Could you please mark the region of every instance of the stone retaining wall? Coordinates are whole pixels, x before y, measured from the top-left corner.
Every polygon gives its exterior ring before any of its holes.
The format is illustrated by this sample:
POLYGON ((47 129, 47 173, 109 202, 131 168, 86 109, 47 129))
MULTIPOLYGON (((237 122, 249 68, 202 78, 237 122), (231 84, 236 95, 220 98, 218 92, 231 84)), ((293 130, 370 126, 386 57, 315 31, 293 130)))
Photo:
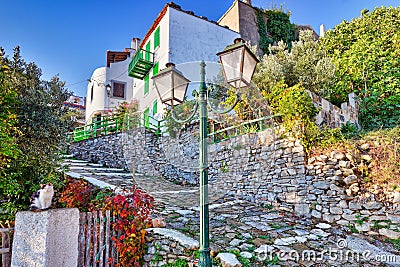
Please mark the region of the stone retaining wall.
POLYGON ((98 163, 108 167, 128 169, 123 153, 122 138, 122 132, 117 134, 112 134, 89 139, 77 142, 71 144, 68 149, 68 153, 72 154, 75 158, 83 159, 94 163, 98 163))
POLYGON ((161 266, 165 265, 169 263, 173 263, 179 259, 181 259, 187 262, 193 262, 195 257, 195 253, 199 248, 199 242, 175 230, 163 228, 150 228, 145 230, 147 231, 146 238, 146 245, 148 248, 147 252, 144 258, 144 267, 157 266, 161 266))
MULTIPOLYGON (((279 140, 270 129, 262 132, 235 137, 209 146, 209 195, 228 196, 251 201, 279 205, 303 215, 318 218, 331 223, 335 222, 344 225, 353 225, 359 232, 368 232, 372 228, 391 238, 398 236, 400 220, 400 192, 395 192, 384 202, 378 201, 373 192, 361 195, 359 185, 360 179, 355 172, 356 167, 351 156, 335 150, 328 155, 321 155, 307 159, 302 144, 297 140, 288 138, 279 140)), ((92 139, 73 144, 70 151, 84 151, 74 155, 77 157, 105 164, 112 167, 124 166, 121 150, 121 143, 125 143, 125 151, 130 151, 124 168, 133 167, 137 171, 149 175, 161 175, 177 183, 198 184, 198 173, 196 169, 185 166, 189 161, 198 163, 197 140, 188 138, 180 138, 187 143, 171 144, 175 141, 166 137, 159 138, 149 132, 143 131, 127 137, 121 134, 101 137, 95 140, 92 139), (180 147, 183 151, 179 151, 176 147, 180 147)))

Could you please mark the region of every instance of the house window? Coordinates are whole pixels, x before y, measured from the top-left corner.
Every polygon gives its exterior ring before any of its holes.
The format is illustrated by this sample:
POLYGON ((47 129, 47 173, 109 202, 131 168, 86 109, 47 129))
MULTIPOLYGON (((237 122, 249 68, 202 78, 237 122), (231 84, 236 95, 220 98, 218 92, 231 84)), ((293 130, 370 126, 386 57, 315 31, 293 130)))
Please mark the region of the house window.
POLYGON ((158 46, 159 48, 160 42, 160 27, 159 27, 155 30, 154 35, 154 48, 155 50, 158 46))
POLYGON ((115 82, 114 80, 113 84, 112 97, 115 98, 125 98, 125 85, 127 84, 120 82, 115 82))
POLYGON ((149 75, 148 73, 144 79, 144 95, 148 94, 149 90, 149 75))
POLYGON ((90 96, 91 102, 93 101, 94 91, 94 84, 92 84, 91 89, 91 98, 90 96))
POLYGON ((157 101, 156 99, 153 103, 153 109, 152 112, 154 116, 157 112, 157 101))
POLYGON ((145 60, 150 61, 150 54, 151 50, 150 52, 151 46, 151 42, 149 41, 146 46, 145 60))

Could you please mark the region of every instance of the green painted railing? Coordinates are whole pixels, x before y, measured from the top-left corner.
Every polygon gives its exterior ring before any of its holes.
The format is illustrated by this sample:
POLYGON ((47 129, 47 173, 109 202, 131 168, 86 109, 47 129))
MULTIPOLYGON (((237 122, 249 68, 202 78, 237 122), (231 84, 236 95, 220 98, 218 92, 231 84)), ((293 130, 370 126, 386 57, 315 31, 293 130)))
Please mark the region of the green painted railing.
POLYGON ((76 142, 105 135, 116 133, 128 130, 132 128, 143 127, 149 130, 158 135, 161 135, 162 122, 148 115, 139 114, 132 116, 113 116, 111 117, 105 116, 94 118, 92 123, 87 125, 75 128, 73 132, 68 133, 68 141, 76 142))
MULTIPOLYGON (((75 128, 73 132, 68 133, 68 141, 72 142, 76 142, 105 135, 121 132, 134 128, 142 127, 160 136, 167 132, 164 131, 164 120, 159 120, 147 114, 138 114, 131 116, 124 117, 122 116, 115 116, 111 117, 103 116, 98 118, 94 118, 91 124, 75 128)), ((239 124, 224 128, 216 129, 219 126, 215 123, 209 123, 209 132, 208 136, 210 139, 211 143, 217 143, 230 138, 248 133, 253 133, 261 131, 271 127, 270 122, 279 115, 273 115, 271 116, 263 116, 259 118, 243 122, 239 124)))
POLYGON ((211 126, 210 133, 207 135, 211 138, 211 143, 217 143, 240 135, 259 132, 271 127, 275 124, 270 122, 275 120, 273 119, 279 115, 273 115, 271 116, 265 116, 251 120, 246 121, 239 124, 217 130, 215 130, 215 124, 211 122, 210 128, 211 126))

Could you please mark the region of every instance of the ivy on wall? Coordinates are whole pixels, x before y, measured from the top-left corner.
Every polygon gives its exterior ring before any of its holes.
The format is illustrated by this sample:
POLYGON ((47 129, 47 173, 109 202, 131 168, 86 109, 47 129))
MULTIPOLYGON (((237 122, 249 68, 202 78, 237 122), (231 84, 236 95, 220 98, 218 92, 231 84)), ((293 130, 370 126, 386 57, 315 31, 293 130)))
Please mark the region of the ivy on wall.
POLYGON ((297 25, 290 23, 290 13, 286 13, 279 9, 269 10, 265 10, 257 8, 256 10, 258 31, 260 36, 259 47, 265 54, 269 54, 269 45, 282 41, 288 45, 289 49, 291 48, 291 42, 296 40, 297 25), (267 17, 267 25, 264 20, 264 15, 268 16, 267 17))

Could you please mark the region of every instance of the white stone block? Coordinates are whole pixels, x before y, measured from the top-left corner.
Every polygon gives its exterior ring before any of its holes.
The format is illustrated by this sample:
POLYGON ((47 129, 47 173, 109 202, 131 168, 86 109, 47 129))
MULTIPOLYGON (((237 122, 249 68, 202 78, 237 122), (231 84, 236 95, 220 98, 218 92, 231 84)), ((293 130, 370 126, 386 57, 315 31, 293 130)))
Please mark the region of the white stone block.
POLYGON ((76 267, 78 260, 78 246, 79 224, 79 213, 78 209, 55 209, 41 212, 22 211, 16 214, 15 230, 12 250, 13 250, 11 267, 52 267, 56 266, 71 267, 76 267))

